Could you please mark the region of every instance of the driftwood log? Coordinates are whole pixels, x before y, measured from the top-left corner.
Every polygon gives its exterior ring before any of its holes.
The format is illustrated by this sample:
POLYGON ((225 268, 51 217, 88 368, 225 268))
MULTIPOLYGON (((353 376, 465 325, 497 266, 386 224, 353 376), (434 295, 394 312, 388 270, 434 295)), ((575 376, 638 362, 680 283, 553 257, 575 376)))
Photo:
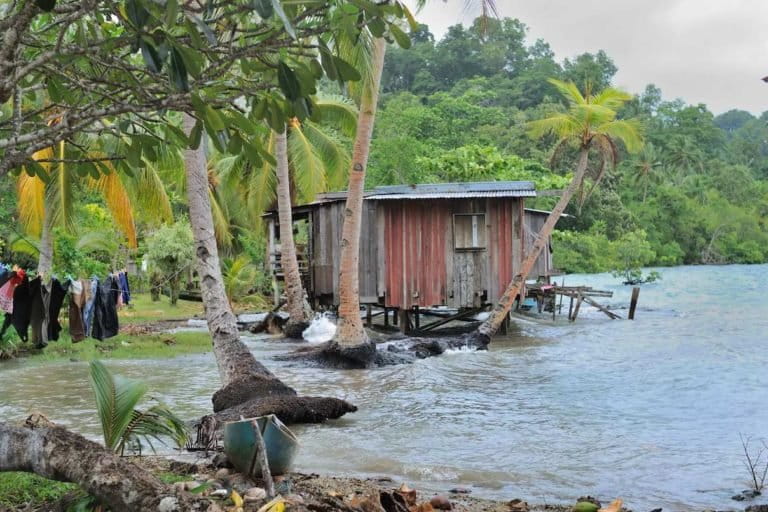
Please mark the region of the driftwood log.
POLYGON ((31 416, 23 426, 13 426, 7 423, 0 423, 0 471, 18 471, 31 472, 52 480, 75 483, 115 512, 152 511, 164 512, 203 511, 213 512, 221 509, 207 500, 184 492, 177 492, 143 469, 115 455, 98 444, 68 430, 45 421, 34 421, 31 416))

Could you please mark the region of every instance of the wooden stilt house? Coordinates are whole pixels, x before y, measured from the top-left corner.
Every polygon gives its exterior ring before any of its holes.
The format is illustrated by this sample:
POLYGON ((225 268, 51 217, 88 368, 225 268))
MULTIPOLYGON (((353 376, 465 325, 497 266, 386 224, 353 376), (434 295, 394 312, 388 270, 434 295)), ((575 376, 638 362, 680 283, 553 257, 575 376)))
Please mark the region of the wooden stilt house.
MULTIPOLYGON (((387 186, 374 188, 365 194, 360 248, 359 287, 361 304, 373 304, 390 308, 405 309, 444 306, 458 309, 479 307, 497 300, 520 267, 526 248, 530 246, 546 213, 525 209, 524 200, 537 195, 532 182, 481 182, 387 186)), ((339 262, 346 193, 321 194, 314 203, 293 207, 294 222, 307 221, 308 241, 299 252, 300 266, 309 298, 316 306, 338 306, 339 262)), ((266 216, 269 233, 268 249, 276 278, 280 278, 279 253, 279 227, 277 212, 268 212, 266 216)), ((531 277, 548 276, 551 271, 551 257, 546 250, 531 277)))

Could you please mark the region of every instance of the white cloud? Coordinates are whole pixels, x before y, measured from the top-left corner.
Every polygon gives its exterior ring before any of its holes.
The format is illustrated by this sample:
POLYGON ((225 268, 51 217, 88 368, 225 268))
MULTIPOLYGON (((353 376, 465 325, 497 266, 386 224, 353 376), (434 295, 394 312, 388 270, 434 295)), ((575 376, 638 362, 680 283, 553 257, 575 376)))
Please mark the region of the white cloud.
MULTIPOLYGON (((607 2, 603 0, 496 0, 500 15, 518 18, 529 26, 531 40, 541 38, 549 42, 559 59, 604 49, 613 59, 619 69, 615 83, 633 92, 641 92, 649 82, 659 86, 667 99, 680 97, 689 103, 705 103, 717 114, 735 107, 758 114, 768 109, 768 86, 759 79, 768 74, 768 41, 765 22, 768 18, 768 2, 759 0, 626 0, 607 2)), ((434 0, 416 17, 423 23, 427 23, 435 35, 441 35, 450 25, 460 22, 469 23, 479 10, 466 8, 466 0, 449 0, 445 3, 434 0)))

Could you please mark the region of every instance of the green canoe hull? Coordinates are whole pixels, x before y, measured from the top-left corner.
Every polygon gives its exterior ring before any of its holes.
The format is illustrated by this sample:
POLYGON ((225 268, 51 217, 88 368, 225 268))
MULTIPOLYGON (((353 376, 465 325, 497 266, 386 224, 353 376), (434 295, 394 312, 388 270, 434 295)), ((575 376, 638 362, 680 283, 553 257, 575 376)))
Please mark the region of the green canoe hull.
POLYGON ((253 476, 260 477, 261 471, 258 463, 253 463, 257 445, 253 422, 256 421, 264 439, 270 471, 274 475, 284 474, 289 471, 299 446, 297 437, 274 415, 270 415, 261 417, 246 419, 239 421, 224 423, 224 451, 230 461, 239 472, 248 474, 253 464, 253 476))

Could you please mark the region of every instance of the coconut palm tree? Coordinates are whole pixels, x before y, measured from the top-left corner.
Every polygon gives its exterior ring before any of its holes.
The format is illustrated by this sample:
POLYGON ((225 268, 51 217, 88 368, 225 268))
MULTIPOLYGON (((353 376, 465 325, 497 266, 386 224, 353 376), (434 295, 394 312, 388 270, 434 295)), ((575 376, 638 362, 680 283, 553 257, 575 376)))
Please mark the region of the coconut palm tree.
POLYGON ((125 449, 129 444, 143 440, 152 448, 151 439, 157 439, 161 436, 171 438, 180 449, 185 445, 188 436, 186 427, 183 421, 162 404, 158 403, 142 411, 135 408, 148 391, 146 385, 141 382, 112 374, 100 361, 92 361, 89 366, 89 378, 96 400, 96 404, 106 448, 120 455, 124 454, 125 449))
POLYGON ((52 229, 58 225, 69 231, 75 230, 73 190, 78 181, 86 188, 101 195, 117 226, 124 235, 129 248, 137 248, 137 236, 134 215, 136 205, 141 204, 152 209, 154 215, 164 220, 170 220, 171 212, 168 199, 158 177, 152 174, 149 168, 141 169, 132 177, 121 175, 101 151, 89 153, 99 171, 97 179, 90 174, 81 177, 73 165, 67 165, 67 152, 65 143, 61 142, 55 148, 46 148, 34 154, 34 158, 48 175, 45 181, 36 173, 33 177, 26 172, 20 173, 17 186, 19 217, 24 229, 31 235, 40 237, 38 272, 49 273, 53 264, 53 250, 52 229))
POLYGON ((662 168, 663 164, 661 157, 655 147, 651 143, 647 143, 636 159, 632 162, 631 166, 633 171, 633 178, 637 184, 641 184, 643 190, 642 203, 646 202, 649 183, 658 182, 658 170, 662 168))
POLYGON ((591 152, 597 152, 600 159, 604 160, 610 168, 614 168, 618 157, 616 144, 621 141, 630 153, 638 152, 643 146, 642 126, 637 119, 616 120, 616 112, 623 104, 631 99, 631 94, 612 88, 607 88, 597 94, 582 94, 574 83, 550 79, 550 83, 562 94, 568 105, 567 111, 528 124, 529 136, 539 138, 551 133, 558 137, 555 154, 559 148, 567 144, 575 145, 578 150, 576 169, 571 182, 548 217, 522 263, 520 271, 513 279, 493 309, 488 319, 482 323, 474 335, 476 344, 487 344, 497 331, 508 314, 536 260, 547 243, 556 224, 573 196, 583 184, 591 152))
POLYGON ((376 349, 374 344, 369 340, 360 315, 359 288, 359 254, 365 174, 376 111, 386 48, 386 42, 382 37, 373 40, 371 58, 370 75, 366 77, 360 103, 356 136, 354 143, 344 221, 342 231, 339 280, 339 292, 338 325, 335 337, 328 349, 330 353, 336 354, 354 365, 368 366, 371 362, 376 349))

